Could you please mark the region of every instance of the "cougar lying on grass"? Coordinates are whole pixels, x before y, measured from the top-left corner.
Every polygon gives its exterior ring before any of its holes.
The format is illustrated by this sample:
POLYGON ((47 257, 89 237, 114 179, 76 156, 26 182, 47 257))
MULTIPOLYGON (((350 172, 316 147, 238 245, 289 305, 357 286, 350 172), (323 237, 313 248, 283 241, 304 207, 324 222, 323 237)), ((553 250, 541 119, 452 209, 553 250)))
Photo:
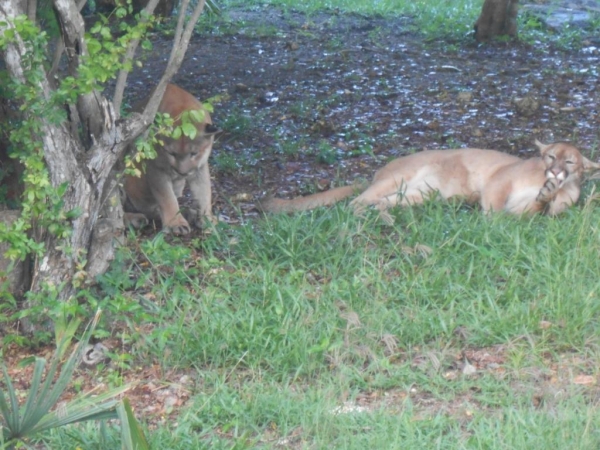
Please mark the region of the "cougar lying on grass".
POLYGON ((160 136, 164 145, 156 146, 156 159, 146 161, 146 171, 139 177, 129 175, 125 177, 124 187, 127 198, 125 205, 125 225, 142 226, 150 220, 160 219, 165 230, 178 234, 187 234, 192 230, 187 220, 182 216, 177 198, 181 196, 187 181, 198 210, 194 221, 198 226, 203 219, 215 221, 211 208, 211 185, 208 162, 217 128, 212 125, 210 115, 196 98, 186 91, 169 83, 158 109, 162 113, 168 113, 175 121, 174 125, 179 126, 181 113, 194 110, 203 111, 203 122, 195 124, 197 133, 193 140, 183 135, 178 139, 160 136))
MULTIPOLYGON (((381 211, 398 204, 403 206, 411 204, 419 204, 436 192, 443 198, 460 197, 471 203, 479 203, 485 212, 504 211, 515 214, 536 213, 558 214, 578 200, 584 172, 600 169, 600 165, 587 159, 572 144, 561 142, 546 145, 536 140, 541 156, 525 160, 499 151, 469 148, 450 150, 428 150, 395 159, 377 171, 371 184, 363 188, 360 194, 350 204, 357 213, 372 205, 381 211)), ((260 204, 261 210, 273 212, 285 212, 302 211, 333 204, 352 195, 358 188, 354 186, 344 186, 307 196, 289 200, 270 198, 260 204)))

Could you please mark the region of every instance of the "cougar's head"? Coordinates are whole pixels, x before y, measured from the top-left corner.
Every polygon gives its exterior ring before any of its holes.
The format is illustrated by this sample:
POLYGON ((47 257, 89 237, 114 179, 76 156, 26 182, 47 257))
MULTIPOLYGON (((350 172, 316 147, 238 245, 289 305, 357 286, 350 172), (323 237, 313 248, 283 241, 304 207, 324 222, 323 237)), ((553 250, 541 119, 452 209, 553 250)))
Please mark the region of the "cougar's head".
POLYGON ((581 180, 585 172, 595 171, 600 170, 600 164, 591 161, 584 157, 576 147, 568 143, 560 142, 546 145, 537 140, 535 142, 539 149, 545 166, 545 172, 546 178, 555 178, 561 185, 567 182, 577 182, 581 180))
POLYGON ((163 147, 170 165, 173 170, 178 174, 182 176, 188 175, 197 169, 208 160, 212 147, 215 134, 219 131, 211 122, 197 125, 198 132, 193 139, 186 136, 182 136, 177 139, 166 137, 162 139, 164 143, 163 147))

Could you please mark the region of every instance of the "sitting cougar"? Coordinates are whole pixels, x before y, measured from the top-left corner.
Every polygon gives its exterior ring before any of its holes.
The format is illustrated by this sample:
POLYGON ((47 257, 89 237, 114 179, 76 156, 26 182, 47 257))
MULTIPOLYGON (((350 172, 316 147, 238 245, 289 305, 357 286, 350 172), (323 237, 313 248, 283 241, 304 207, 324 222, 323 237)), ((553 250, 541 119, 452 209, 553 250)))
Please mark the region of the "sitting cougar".
MULTIPOLYGON (((217 128, 213 126, 208 112, 203 107, 202 103, 189 93, 173 84, 169 84, 158 109, 159 113, 168 113, 174 120, 174 126, 181 125, 180 117, 183 112, 193 110, 204 110, 204 122, 195 124, 198 131, 193 140, 183 135, 178 139, 162 136, 160 138, 164 145, 156 146, 156 159, 146 161, 146 171, 139 177, 125 175, 124 187, 127 198, 125 205, 125 225, 142 226, 149 220, 160 219, 165 230, 178 234, 187 234, 192 230, 187 220, 182 216, 177 198, 181 196, 187 181, 198 210, 195 215, 193 224, 200 226, 203 219, 215 221, 212 211, 211 183, 208 162, 217 128)), ((147 101, 135 109, 142 109, 147 101)))

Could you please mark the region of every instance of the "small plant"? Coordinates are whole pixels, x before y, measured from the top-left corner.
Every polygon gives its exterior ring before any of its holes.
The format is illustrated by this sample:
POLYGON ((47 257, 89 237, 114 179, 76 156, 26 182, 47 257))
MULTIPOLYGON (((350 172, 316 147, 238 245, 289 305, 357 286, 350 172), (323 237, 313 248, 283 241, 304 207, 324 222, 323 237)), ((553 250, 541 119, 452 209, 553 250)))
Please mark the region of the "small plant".
POLYGON ((318 161, 325 164, 332 164, 336 162, 339 158, 337 149, 333 147, 330 143, 323 139, 318 145, 317 156, 318 161))
POLYGON ((235 157, 230 154, 223 152, 216 152, 213 156, 213 164, 220 172, 229 173, 236 173, 239 169, 238 161, 235 157))
POLYGON ((233 110, 228 116, 220 125, 224 132, 228 134, 232 135, 232 137, 242 136, 251 131, 252 123, 251 117, 239 110, 233 110))
POLYGON ((59 399, 71 382, 74 369, 81 359, 82 354, 99 319, 100 310, 96 315, 91 325, 85 332, 82 339, 70 356, 62 366, 59 374, 59 365, 62 357, 71 340, 72 333, 65 333, 58 343, 57 348, 48 366, 44 358, 35 358, 33 376, 25 405, 19 405, 17 394, 4 362, 2 366, 5 386, 0 387, 0 407, 2 431, 0 435, 0 448, 7 449, 20 448, 31 438, 41 432, 73 423, 92 420, 101 420, 115 418, 121 421, 122 445, 124 449, 136 449, 141 450, 150 448, 127 399, 118 399, 130 386, 126 385, 92 397, 93 393, 89 392, 63 405, 58 405, 59 399), (42 380, 46 368, 45 381, 42 380))

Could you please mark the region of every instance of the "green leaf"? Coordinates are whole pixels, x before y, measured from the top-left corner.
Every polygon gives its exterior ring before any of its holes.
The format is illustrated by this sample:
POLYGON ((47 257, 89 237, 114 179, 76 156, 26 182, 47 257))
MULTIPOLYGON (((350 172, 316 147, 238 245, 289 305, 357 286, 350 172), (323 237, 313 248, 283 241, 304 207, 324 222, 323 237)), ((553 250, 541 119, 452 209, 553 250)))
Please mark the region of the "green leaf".
POLYGON ((203 123, 205 119, 206 114, 204 110, 191 110, 190 109, 189 114, 194 121, 198 123, 203 123))
MULTIPOLYGON (((81 319, 66 320, 64 316, 60 315, 54 321, 55 334, 55 338, 57 343, 64 342, 70 343, 74 336, 78 328, 81 323, 81 319)), ((62 350, 66 349, 68 345, 63 345, 62 350)), ((57 350, 61 349, 57 345, 57 350)), ((61 359, 64 354, 60 354, 61 359)))
POLYGON ((180 128, 182 129, 184 135, 191 139, 195 138, 197 134, 197 130, 196 126, 191 123, 183 123, 180 128))
POLYGON ((18 444, 21 439, 30 437, 36 433, 46 430, 81 421, 120 418, 122 423, 124 440, 123 447, 130 450, 138 449, 143 450, 149 447, 139 423, 135 419, 129 401, 116 399, 130 388, 129 384, 98 395, 90 392, 70 401, 64 407, 49 413, 50 408, 54 407, 70 382, 74 368, 80 360, 81 355, 99 319, 99 311, 92 323, 85 332, 80 342, 60 371, 60 375, 56 378, 60 357, 70 340, 68 335, 60 342, 47 371, 45 371, 46 361, 42 358, 36 358, 31 384, 26 402, 23 408, 19 408, 16 391, 3 362, 2 367, 4 385, 9 397, 10 405, 6 400, 4 391, 0 388, 0 411, 4 428, 2 439, 12 445, 18 444), (46 378, 42 384, 44 373, 46 378))
POLYGON ((0 409, 2 410, 6 426, 12 434, 13 432, 19 428, 19 407, 15 389, 10 378, 6 367, 3 362, 2 367, 3 374, 10 403, 10 408, 6 403, 3 390, 0 390, 0 409))
POLYGON ((182 134, 182 128, 180 127, 176 127, 172 132, 170 137, 176 140, 180 138, 182 134))
POLYGON ((30 356, 22 359, 22 360, 18 362, 17 367, 22 368, 26 367, 34 363, 36 363, 35 362, 37 358, 34 356, 30 356))
POLYGON ((90 55, 94 55, 98 53, 102 50, 102 45, 95 39, 88 39, 87 42, 88 51, 90 55))
MULTIPOLYGON (((39 391, 46 361, 42 358, 36 358, 35 365, 33 373, 33 377, 29 391, 29 394, 25 405, 23 409, 23 417, 20 425, 21 429, 25 427, 27 417, 31 417, 38 413, 37 409, 42 399, 41 394, 39 391)), ((44 414, 48 411, 46 410, 44 414)))
POLYGON ((4 34, 4 38, 9 42, 13 40, 15 35, 15 30, 12 28, 5 30, 4 34))
POLYGON ((122 443, 122 447, 128 449, 145 450, 150 448, 142 429, 134 414, 130 403, 128 399, 124 398, 118 406, 117 409, 118 414, 121 421, 122 443))
POLYGON ((106 39, 111 39, 112 37, 109 27, 102 27, 100 30, 100 35, 106 39))

